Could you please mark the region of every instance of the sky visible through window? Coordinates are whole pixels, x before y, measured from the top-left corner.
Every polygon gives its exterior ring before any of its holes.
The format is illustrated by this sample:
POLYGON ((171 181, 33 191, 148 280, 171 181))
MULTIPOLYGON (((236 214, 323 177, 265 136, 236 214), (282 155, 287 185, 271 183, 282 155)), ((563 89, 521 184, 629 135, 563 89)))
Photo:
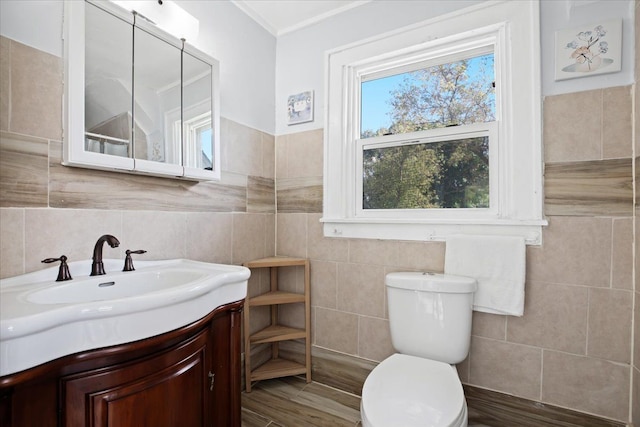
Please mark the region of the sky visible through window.
MULTIPOLYGON (((415 82, 416 86, 420 84, 419 80, 410 72, 368 81, 361 83, 361 133, 368 130, 375 132, 379 129, 384 128, 389 128, 392 124, 392 107, 391 102, 393 98, 393 92, 399 90, 404 82, 415 82)), ((467 70, 467 74, 469 78, 469 83, 483 81, 489 84, 494 81, 494 59, 493 54, 468 58, 467 70)), ((495 95, 492 94, 492 104, 495 105, 495 95)))

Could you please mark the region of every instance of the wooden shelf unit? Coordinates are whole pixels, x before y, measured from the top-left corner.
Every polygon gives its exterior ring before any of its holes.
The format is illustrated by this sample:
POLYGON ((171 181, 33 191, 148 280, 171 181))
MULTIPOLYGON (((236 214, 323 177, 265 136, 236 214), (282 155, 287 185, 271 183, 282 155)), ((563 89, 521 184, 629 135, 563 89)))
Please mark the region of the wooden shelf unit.
POLYGON ((251 385, 252 381, 295 375, 305 374, 307 383, 311 382, 310 288, 309 259, 279 256, 260 259, 244 263, 244 266, 251 269, 270 268, 270 291, 254 297, 247 298, 244 309, 244 340, 245 362, 245 376, 246 392, 251 392, 251 385), (278 269, 282 267, 293 267, 296 266, 304 266, 304 294, 281 291, 278 287, 278 269), (305 311, 304 328, 294 328, 278 324, 278 305, 300 303, 304 304, 305 311), (279 357, 279 343, 283 341, 305 339, 305 365, 279 357), (270 306, 271 321, 269 326, 253 334, 250 333, 251 307, 270 306), (271 344, 271 359, 255 369, 251 370, 251 346, 259 344, 271 344))

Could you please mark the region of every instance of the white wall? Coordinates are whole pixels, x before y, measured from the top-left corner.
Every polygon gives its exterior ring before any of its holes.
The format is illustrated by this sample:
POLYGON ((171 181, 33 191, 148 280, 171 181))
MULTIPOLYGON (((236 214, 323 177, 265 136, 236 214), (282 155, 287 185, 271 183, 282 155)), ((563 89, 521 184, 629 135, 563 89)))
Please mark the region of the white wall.
POLYGON ((276 38, 229 1, 175 0, 178 5, 200 20, 200 34, 196 46, 220 61, 221 111, 224 117, 271 134, 275 134, 275 115, 274 111, 275 87, 276 38))
MULTIPOLYGON (((271 134, 275 133, 274 97, 276 38, 256 23, 230 2, 224 1, 210 1, 176 0, 178 4, 200 21, 200 36, 192 44, 220 61, 221 73, 221 115, 236 122, 271 134)), ((63 53, 62 33, 63 11, 63 0, 0 0, 0 34, 7 37, 43 51, 62 57, 63 53)))
MULTIPOLYGON (((324 127, 324 85, 325 52, 438 16, 480 2, 476 1, 432 1, 376 0, 320 22, 315 25, 281 36, 278 40, 276 68, 276 135, 286 134, 324 127), (289 126, 286 123, 286 103, 288 96, 306 90, 315 90, 315 118, 313 122, 289 126)), ((541 0, 542 95, 549 95, 631 84, 633 80, 634 49, 633 24, 634 1, 630 0, 541 0), (623 72, 554 82, 554 36, 556 30, 572 28, 614 18, 623 18, 623 72)))
POLYGON ((59 0, 36 0, 32 1, 4 0, 0 2, 0 34, 24 44, 60 57, 63 51, 62 28, 63 2, 59 0))

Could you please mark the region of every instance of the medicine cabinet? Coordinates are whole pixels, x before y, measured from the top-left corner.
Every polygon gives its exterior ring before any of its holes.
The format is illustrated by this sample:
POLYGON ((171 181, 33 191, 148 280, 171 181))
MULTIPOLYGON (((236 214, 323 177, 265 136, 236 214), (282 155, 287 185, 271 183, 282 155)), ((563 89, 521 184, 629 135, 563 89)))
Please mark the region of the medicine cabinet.
POLYGON ((200 180, 220 180, 219 62, 185 41, 167 33, 139 14, 124 9, 108 1, 88 1, 66 0, 65 5, 65 80, 66 90, 63 165, 200 180))

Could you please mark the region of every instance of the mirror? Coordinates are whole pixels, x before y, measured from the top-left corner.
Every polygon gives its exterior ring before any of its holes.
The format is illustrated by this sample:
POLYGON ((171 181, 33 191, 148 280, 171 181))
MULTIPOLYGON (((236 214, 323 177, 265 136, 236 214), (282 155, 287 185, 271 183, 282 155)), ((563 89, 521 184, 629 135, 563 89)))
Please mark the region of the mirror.
POLYGON ((220 179, 219 142, 219 96, 218 85, 219 65, 217 61, 186 43, 166 33, 135 13, 129 12, 109 2, 77 1, 65 1, 65 46, 69 55, 65 74, 67 89, 64 165, 124 171, 201 180, 220 179), (82 62, 82 74, 76 67, 82 62))
POLYGON ((105 12, 94 5, 87 4, 85 11, 86 15, 85 48, 84 110, 85 150, 92 152, 124 157, 131 157, 132 93, 132 80, 131 76, 133 53, 131 42, 133 35, 132 25, 115 16, 105 12))

